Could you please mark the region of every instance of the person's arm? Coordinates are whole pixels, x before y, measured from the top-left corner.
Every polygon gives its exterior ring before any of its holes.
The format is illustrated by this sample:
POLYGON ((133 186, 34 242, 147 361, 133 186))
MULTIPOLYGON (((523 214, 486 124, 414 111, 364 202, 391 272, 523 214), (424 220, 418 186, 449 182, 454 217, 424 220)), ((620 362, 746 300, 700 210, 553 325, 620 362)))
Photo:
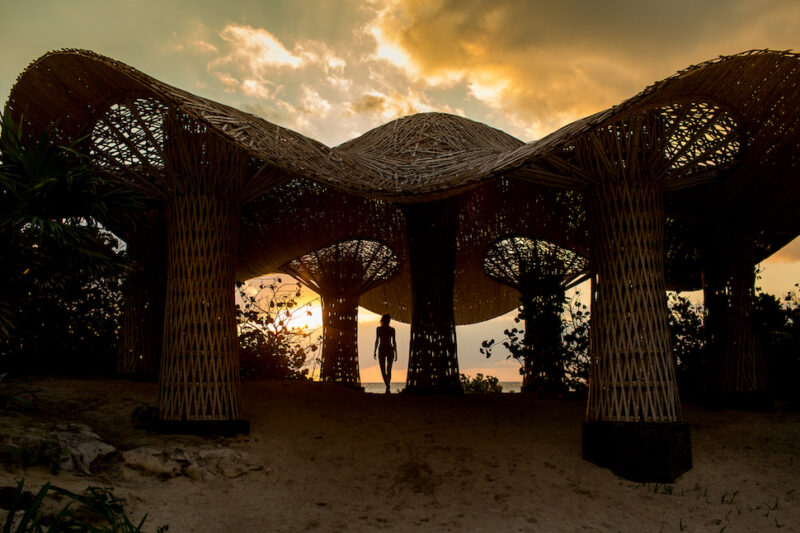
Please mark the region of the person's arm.
POLYGON ((376 338, 374 348, 373 358, 376 359, 377 357, 377 351, 379 343, 379 329, 376 329, 376 338))
POLYGON ((395 363, 398 360, 397 349, 395 334, 395 330, 393 328, 392 330, 392 343, 394 354, 394 359, 395 363))

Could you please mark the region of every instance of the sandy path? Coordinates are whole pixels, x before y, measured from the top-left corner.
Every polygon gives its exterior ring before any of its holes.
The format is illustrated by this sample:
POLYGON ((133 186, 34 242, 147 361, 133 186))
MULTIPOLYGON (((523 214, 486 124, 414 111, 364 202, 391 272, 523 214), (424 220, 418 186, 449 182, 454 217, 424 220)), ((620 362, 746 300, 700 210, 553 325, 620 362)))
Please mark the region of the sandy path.
MULTIPOLYGON (((260 382, 243 384, 244 415, 253 425, 250 436, 230 439, 151 435, 131 427, 130 415, 136 405, 155 400, 155 385, 123 381, 88 381, 46 379, 35 382, 48 420, 86 422, 108 442, 122 450, 148 445, 192 450, 227 447, 249 454, 251 461, 265 467, 234 478, 219 476, 202 482, 180 476, 165 480, 115 464, 92 477, 68 473, 54 475, 42 468, 1 470, 0 486, 24 475, 28 485, 37 486, 47 480, 79 491, 89 485, 113 486, 116 494, 125 498, 133 518, 148 513, 148 530, 167 523, 170 531, 677 531, 800 531, 800 412, 784 408, 768 413, 713 412, 687 406, 686 415, 691 425, 695 468, 671 485, 639 484, 623 480, 580 459, 580 425, 585 407, 581 402, 538 401, 520 394, 443 398, 370 395, 321 384, 260 382)), ((34 422, 31 415, 0 416, 0 433, 9 433, 34 422)))

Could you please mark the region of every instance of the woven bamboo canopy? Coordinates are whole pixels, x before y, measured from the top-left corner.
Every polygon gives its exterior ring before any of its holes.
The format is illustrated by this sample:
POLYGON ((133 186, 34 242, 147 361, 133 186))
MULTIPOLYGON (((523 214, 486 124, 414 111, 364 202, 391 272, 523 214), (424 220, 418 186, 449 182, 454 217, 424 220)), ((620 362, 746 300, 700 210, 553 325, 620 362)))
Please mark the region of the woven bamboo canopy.
MULTIPOLYGON (((478 322, 514 308, 518 294, 483 274, 480 256, 490 243, 507 234, 527 234, 588 255, 588 231, 579 192, 595 180, 587 164, 614 165, 591 152, 602 135, 637 126, 662 129, 659 137, 625 150, 662 150, 666 156, 654 169, 668 194, 666 208, 671 219, 693 224, 706 219, 747 214, 747 222, 759 235, 756 261, 764 258, 800 232, 800 182, 797 178, 800 75, 796 53, 754 50, 692 66, 612 108, 566 126, 538 141, 526 143, 491 127, 461 117, 429 112, 395 120, 334 148, 260 118, 170 86, 117 61, 82 49, 52 52, 33 62, 19 77, 6 107, 16 119, 24 118, 32 135, 49 125, 68 138, 91 133, 92 151, 105 168, 161 202, 181 185, 164 164, 157 148, 165 133, 163 108, 173 107, 242 150, 252 159, 252 173, 236 193, 244 199, 237 277, 246 278, 273 271, 289 261, 340 239, 373 238, 391 245, 402 265, 398 277, 362 296, 362 305, 378 312, 389 311, 399 320, 409 321, 407 249, 398 205, 462 195, 464 206, 459 234, 455 298, 457 324, 478 322), (553 200, 553 189, 578 196, 553 200)), ((697 288, 699 276, 691 245, 667 224, 668 283, 678 288, 697 288)))

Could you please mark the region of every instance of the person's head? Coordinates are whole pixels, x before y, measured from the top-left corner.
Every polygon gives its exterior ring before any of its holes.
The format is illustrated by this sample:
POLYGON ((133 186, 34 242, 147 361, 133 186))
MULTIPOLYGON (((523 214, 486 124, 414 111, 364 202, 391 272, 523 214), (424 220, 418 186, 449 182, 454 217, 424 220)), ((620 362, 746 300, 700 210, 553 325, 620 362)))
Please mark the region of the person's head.
POLYGON ((381 316, 380 323, 385 326, 389 325, 390 321, 390 314, 387 313, 381 316))

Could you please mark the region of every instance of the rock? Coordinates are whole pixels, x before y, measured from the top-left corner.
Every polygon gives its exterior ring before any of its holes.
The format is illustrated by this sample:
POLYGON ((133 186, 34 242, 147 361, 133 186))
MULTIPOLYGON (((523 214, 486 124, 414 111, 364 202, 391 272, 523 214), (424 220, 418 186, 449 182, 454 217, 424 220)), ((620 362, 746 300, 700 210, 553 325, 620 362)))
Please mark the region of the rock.
POLYGON ((87 474, 91 474, 92 465, 99 460, 105 459, 117 451, 114 447, 105 442, 85 424, 59 424, 54 426, 32 426, 25 429, 25 433, 14 439, 9 439, 2 445, 7 453, 1 454, 8 460, 25 466, 40 465, 47 466, 55 473, 60 470, 77 471, 87 474))
POLYGON ((0 463, 7 464, 14 462, 16 460, 19 453, 18 448, 9 444, 5 443, 0 443, 0 463))
POLYGON ((51 437, 45 437, 41 435, 33 434, 33 427, 29 433, 22 436, 18 441, 19 455, 24 466, 42 465, 48 467, 53 473, 57 473, 61 469, 71 470, 74 464, 68 450, 64 449, 57 440, 51 437))
POLYGON ((160 447, 148 446, 122 452, 122 457, 126 467, 146 473, 154 474, 166 478, 171 478, 183 475, 195 481, 208 481, 219 475, 229 478, 237 478, 251 471, 262 470, 264 466, 251 464, 247 455, 241 452, 225 448, 200 450, 194 452, 186 449, 176 448, 169 450, 160 447))
POLYGON ((91 468, 93 463, 98 460, 103 459, 116 452, 116 448, 100 440, 98 435, 85 425, 85 428, 76 428, 79 432, 75 433, 71 431, 57 431, 53 434, 62 449, 68 451, 67 460, 62 461, 61 466, 65 471, 78 470, 86 474, 91 474, 91 468))
POLYGON ((187 477, 195 481, 206 481, 212 479, 217 476, 204 468, 195 463, 187 466, 183 470, 183 474, 187 477))
POLYGON ((236 478, 245 474, 251 470, 248 466, 248 456, 241 452, 226 448, 221 449, 203 450, 198 453, 199 458, 209 470, 214 471, 227 478, 236 478))
POLYGON ((185 465, 181 464, 181 460, 175 458, 163 448, 151 446, 146 446, 122 452, 122 458, 124 463, 127 467, 169 478, 180 476, 185 465))

